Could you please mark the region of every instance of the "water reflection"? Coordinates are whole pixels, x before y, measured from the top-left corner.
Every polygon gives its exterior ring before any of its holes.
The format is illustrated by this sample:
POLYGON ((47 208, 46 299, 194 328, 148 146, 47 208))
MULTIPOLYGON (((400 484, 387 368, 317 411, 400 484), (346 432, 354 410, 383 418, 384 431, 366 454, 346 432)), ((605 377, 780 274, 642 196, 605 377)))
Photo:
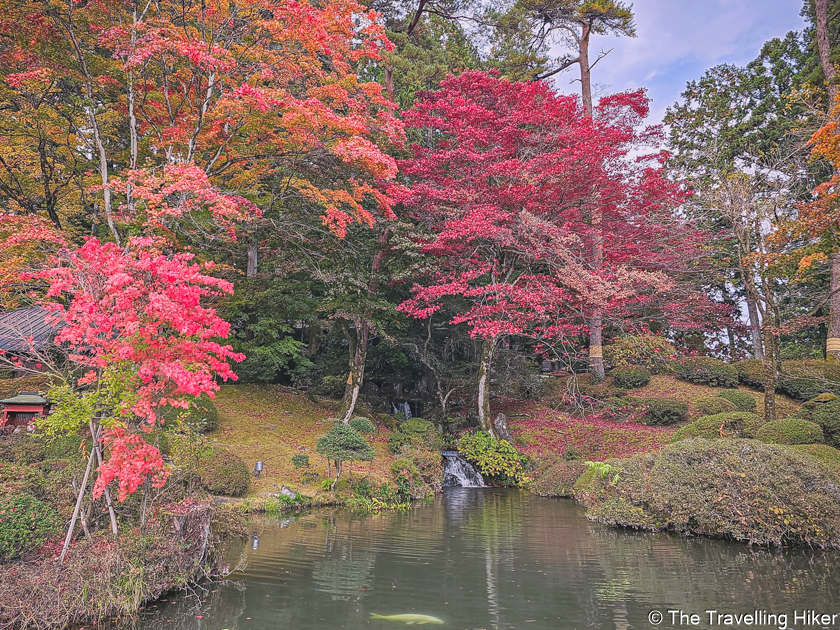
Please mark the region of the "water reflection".
POLYGON ((265 519, 254 522, 252 538, 241 544, 248 568, 232 576, 232 581, 154 604, 137 624, 144 630, 238 630, 356 628, 388 629, 402 624, 370 619, 370 614, 426 614, 445 620, 444 628, 559 628, 650 629, 649 610, 676 608, 699 612, 711 608, 744 612, 758 608, 783 612, 806 608, 830 610, 840 590, 838 555, 797 550, 768 551, 725 542, 616 530, 589 523, 575 504, 511 491, 488 489, 451 489, 431 504, 420 505, 403 514, 355 515, 345 510, 327 510, 292 519, 265 519))

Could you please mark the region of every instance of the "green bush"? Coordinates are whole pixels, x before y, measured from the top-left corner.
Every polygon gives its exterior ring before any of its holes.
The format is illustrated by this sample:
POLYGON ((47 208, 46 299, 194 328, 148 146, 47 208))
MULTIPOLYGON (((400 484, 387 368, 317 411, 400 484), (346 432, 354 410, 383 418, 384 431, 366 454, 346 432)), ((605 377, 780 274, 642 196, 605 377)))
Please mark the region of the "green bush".
POLYGON ((695 438, 715 439, 724 438, 754 438, 759 428, 763 423, 763 419, 758 415, 747 412, 727 412, 703 417, 680 429, 672 437, 670 442, 675 443, 683 440, 695 438))
POLYGON ((575 495, 587 509, 587 516, 599 522, 656 531, 668 530, 688 535, 702 535, 735 539, 763 545, 799 544, 822 548, 840 548, 840 503, 838 497, 840 477, 826 466, 790 447, 766 444, 753 440, 696 440, 666 446, 660 453, 639 455, 629 459, 610 462, 617 474, 603 478, 593 470, 584 474, 575 487, 575 495))
POLYGON ((679 379, 689 382, 714 387, 735 387, 738 383, 738 375, 736 368, 712 357, 696 356, 698 357, 686 357, 681 359, 674 364, 674 370, 679 379))
POLYGON ((762 361, 755 359, 748 359, 737 362, 733 364, 738 374, 738 379, 740 383, 754 389, 760 390, 764 390, 764 369, 762 361))
POLYGON ((737 410, 734 403, 723 398, 707 396, 699 398, 695 401, 694 405, 700 416, 717 415, 715 414, 730 412, 737 410))
POLYGON ((769 443, 787 445, 799 445, 823 442, 823 433, 821 428, 818 424, 798 418, 787 418, 772 421, 761 426, 756 432, 755 436, 758 440, 769 443))
POLYGON ((389 434, 388 441, 389 449, 391 453, 396 455, 401 453, 404 447, 410 445, 412 442, 411 437, 402 433, 396 431, 389 434))
POLYGON ((652 399, 645 402, 646 410, 644 423, 650 425, 671 425, 682 421, 686 416, 688 412, 688 408, 687 404, 679 401, 666 399, 652 399))
POLYGON ((519 485, 524 479, 524 464, 526 460, 508 441, 493 439, 489 434, 479 431, 472 435, 466 435, 460 438, 458 444, 458 449, 463 457, 475 466, 485 479, 491 484, 506 486, 519 485))
POLYGON ((434 424, 420 418, 411 418, 400 425, 399 429, 401 433, 415 437, 427 437, 433 435, 437 430, 434 424))
POLYGON ((579 457, 570 459, 565 456, 559 459, 549 462, 539 468, 536 473, 531 489, 540 496, 561 497, 571 497, 573 493, 573 488, 576 482, 588 468, 579 457))
POLYGON ((22 433, 17 435, 12 436, 12 442, 11 446, 14 459, 17 463, 24 464, 34 464, 42 461, 47 457, 45 443, 43 439, 28 433, 22 433))
POLYGON ((646 386, 650 381, 651 374, 645 367, 622 367, 616 369, 611 372, 616 386, 623 389, 633 389, 646 386))
POLYGON ((391 463, 390 469, 398 489, 402 488, 410 498, 417 499, 428 497, 441 490, 443 479, 443 470, 439 453, 415 449, 391 463))
POLYGON ((349 425, 354 429, 360 433, 371 433, 375 432, 375 427, 369 418, 361 417, 354 417, 349 421, 349 425))
POLYGON ((375 452, 362 435, 351 427, 342 423, 338 423, 324 436, 316 443, 316 451, 328 459, 336 462, 338 477, 341 470, 341 463, 347 461, 369 461, 374 458, 375 452))
POLYGON ((778 379, 777 386, 778 391, 798 401, 807 401, 823 393, 829 393, 840 396, 840 365, 823 361, 782 361, 782 372, 778 379))
POLYGON ((292 456, 291 461, 295 469, 299 469, 304 468, 309 466, 309 459, 308 455, 300 454, 292 456))
POLYGON ((250 472, 244 461, 237 455, 228 451, 219 450, 200 458, 196 470, 202 486, 211 493, 228 496, 242 496, 248 489, 250 478, 250 472))
POLYGON ((30 494, 20 494, 15 496, 0 498, 0 562, 14 559, 28 551, 36 549, 46 542, 53 534, 57 533, 59 526, 59 520, 54 509, 30 494))
POLYGON ((44 477, 35 467, 17 465, 12 463, 0 461, 0 497, 21 494, 30 494, 42 499, 46 498, 48 494, 48 488, 44 477))
POLYGON ((719 393, 718 398, 729 401, 729 402, 733 403, 737 411, 744 411, 751 412, 756 409, 756 398, 749 393, 738 390, 726 390, 719 393))
POLYGON ((617 368, 631 366, 639 366, 647 369, 652 373, 657 373, 667 368, 668 364, 676 354, 676 350, 674 346, 662 337, 651 335, 644 335, 640 336, 628 336, 620 338, 605 346, 603 350, 604 360, 610 367, 617 368))
POLYGON ((840 450, 827 445, 819 443, 814 444, 810 444, 794 445, 790 447, 791 449, 804 454, 818 461, 840 474, 840 450))
POLYGON ((190 399, 190 406, 183 419, 185 423, 190 429, 199 433, 210 433, 216 430, 218 426, 218 410, 214 402, 207 393, 202 393, 201 396, 190 399))
POLYGON ((815 423, 821 427, 825 442, 831 446, 836 448, 840 448, 840 398, 823 403, 816 403, 810 407, 806 404, 799 414, 805 419, 815 423))
POLYGON ((83 438, 77 434, 71 434, 69 435, 61 435, 50 438, 45 442, 46 454, 46 459, 64 459, 71 460, 78 459, 89 453, 89 443, 86 454, 82 448, 83 438))

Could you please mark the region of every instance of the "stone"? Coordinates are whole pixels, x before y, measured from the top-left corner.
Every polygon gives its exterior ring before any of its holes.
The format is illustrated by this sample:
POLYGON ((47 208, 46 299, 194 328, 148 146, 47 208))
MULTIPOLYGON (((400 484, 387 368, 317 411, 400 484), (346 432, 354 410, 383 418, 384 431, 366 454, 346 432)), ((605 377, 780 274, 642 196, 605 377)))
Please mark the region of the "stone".
POLYGON ((280 494, 289 498, 295 498, 297 494, 292 490, 284 485, 280 487, 280 494))
POLYGON ((506 417, 503 413, 499 413, 496 417, 494 423, 497 434, 501 440, 504 440, 513 445, 514 441, 513 437, 508 426, 506 417))

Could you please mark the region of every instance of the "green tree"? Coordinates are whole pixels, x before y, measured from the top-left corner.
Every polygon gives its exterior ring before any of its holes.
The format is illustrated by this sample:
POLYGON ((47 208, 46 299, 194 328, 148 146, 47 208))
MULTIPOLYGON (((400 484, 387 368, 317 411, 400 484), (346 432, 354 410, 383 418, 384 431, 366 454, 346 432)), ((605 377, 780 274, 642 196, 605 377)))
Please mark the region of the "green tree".
POLYGON ((343 423, 338 423, 323 437, 316 443, 316 451, 328 459, 334 461, 336 469, 336 475, 331 487, 334 488, 342 471, 342 463, 346 461, 371 461, 375 455, 375 451, 367 442, 364 437, 351 427, 343 423))

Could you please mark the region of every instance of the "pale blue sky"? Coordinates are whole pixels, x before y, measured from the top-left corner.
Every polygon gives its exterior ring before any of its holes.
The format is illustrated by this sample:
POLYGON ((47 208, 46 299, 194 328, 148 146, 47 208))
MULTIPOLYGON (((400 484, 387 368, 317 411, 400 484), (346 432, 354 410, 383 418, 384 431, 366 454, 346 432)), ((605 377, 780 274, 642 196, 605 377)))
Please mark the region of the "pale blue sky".
MULTIPOLYGON (((804 23, 800 15, 803 0, 635 0, 634 5, 638 36, 634 38, 595 37, 591 45, 591 58, 595 58, 600 50, 615 49, 594 68, 592 81, 611 93, 645 86, 653 100, 650 122, 660 122, 667 108, 677 100, 687 81, 701 76, 705 69, 721 63, 745 64, 755 58, 764 42, 774 37, 783 37, 789 30, 802 30, 804 23)), ((560 92, 579 92, 579 84, 568 83, 580 75, 576 67, 554 81, 560 92)))

